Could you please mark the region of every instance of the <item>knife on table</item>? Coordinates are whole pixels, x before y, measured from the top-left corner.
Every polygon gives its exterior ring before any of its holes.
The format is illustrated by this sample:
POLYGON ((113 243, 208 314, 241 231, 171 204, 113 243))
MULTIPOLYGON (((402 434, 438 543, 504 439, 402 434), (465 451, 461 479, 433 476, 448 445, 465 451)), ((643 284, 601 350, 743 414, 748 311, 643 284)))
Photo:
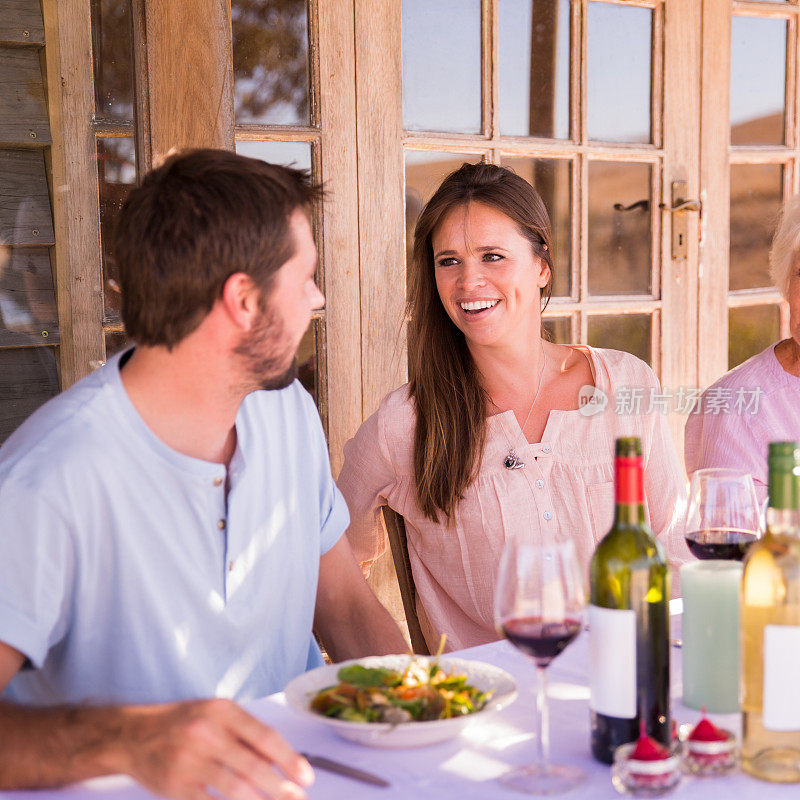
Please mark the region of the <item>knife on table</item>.
POLYGON ((389 782, 377 776, 370 773, 324 757, 305 753, 301 753, 311 766, 318 769, 327 771, 372 785, 382 787, 386 787, 391 786, 389 782))

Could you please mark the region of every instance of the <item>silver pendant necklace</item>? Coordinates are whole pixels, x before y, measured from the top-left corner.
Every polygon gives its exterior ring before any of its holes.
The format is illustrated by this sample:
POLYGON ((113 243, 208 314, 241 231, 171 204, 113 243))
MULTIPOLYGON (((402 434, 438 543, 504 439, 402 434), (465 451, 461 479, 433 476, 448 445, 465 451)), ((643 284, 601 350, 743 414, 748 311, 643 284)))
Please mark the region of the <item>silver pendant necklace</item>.
MULTIPOLYGON (((524 436, 526 427, 541 390, 542 382, 542 377, 546 361, 546 357, 542 344, 541 351, 542 361, 539 372, 537 389, 527 415, 521 429, 524 436)), ((525 462, 521 460, 515 451, 514 447, 508 441, 509 447, 508 453, 504 459, 503 466, 509 470, 517 470, 525 467, 525 462)))

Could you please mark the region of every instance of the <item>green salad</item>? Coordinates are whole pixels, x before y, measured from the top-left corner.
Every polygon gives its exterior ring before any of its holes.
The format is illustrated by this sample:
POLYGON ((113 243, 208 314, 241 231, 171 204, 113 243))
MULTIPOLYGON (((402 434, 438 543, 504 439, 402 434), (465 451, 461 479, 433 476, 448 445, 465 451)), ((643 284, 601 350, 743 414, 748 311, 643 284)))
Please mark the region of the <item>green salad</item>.
POLYGON ((403 672, 382 668, 368 668, 356 663, 343 667, 337 673, 339 684, 320 690, 310 704, 312 710, 322 715, 357 722, 385 722, 396 724, 411 721, 426 721, 452 718, 477 712, 485 706, 493 692, 484 692, 468 684, 466 675, 455 672, 447 672, 439 665, 438 658, 432 662, 425 659, 412 659, 403 672))

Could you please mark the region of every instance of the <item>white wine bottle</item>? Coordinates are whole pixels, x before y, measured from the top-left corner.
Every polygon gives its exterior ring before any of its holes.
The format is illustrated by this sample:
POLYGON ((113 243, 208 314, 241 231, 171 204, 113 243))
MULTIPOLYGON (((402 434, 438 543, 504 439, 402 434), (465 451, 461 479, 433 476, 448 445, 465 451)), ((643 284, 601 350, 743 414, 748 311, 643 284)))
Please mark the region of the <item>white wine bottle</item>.
POLYGON ((745 557, 741 591, 742 703, 742 763, 744 770, 756 777, 773 782, 800 782, 800 516, 798 509, 800 478, 800 453, 795 442, 776 442, 769 445, 769 505, 767 513, 767 530, 763 538, 750 547, 745 557))
POLYGON ((669 697, 669 587, 667 566, 661 547, 646 525, 643 483, 643 462, 640 439, 630 437, 617 439, 615 464, 616 492, 616 514, 611 530, 597 546, 590 565, 591 603, 589 608, 591 741, 592 753, 597 760, 611 764, 616 747, 637 740, 640 734, 640 718, 644 723, 645 732, 667 747, 671 744, 669 697))

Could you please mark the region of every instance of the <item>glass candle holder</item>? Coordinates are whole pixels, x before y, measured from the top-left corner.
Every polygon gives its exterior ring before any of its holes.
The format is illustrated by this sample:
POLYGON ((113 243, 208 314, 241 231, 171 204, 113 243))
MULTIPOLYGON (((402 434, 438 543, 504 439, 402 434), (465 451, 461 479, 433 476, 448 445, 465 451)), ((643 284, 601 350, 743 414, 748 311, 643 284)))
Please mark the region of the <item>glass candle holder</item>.
POLYGON ((739 754, 737 738, 732 732, 720 728, 721 732, 727 734, 726 739, 719 741, 694 741, 688 738, 692 729, 692 725, 684 725, 680 727, 681 753, 681 760, 683 768, 686 773, 701 777, 724 775, 737 768, 739 760, 739 754))
POLYGON ((680 781, 682 772, 679 754, 679 742, 672 745, 669 758, 649 761, 631 759, 630 755, 636 746, 634 742, 618 747, 614 755, 614 762, 612 766, 612 783, 620 793, 640 797, 659 797, 673 790, 680 781))

